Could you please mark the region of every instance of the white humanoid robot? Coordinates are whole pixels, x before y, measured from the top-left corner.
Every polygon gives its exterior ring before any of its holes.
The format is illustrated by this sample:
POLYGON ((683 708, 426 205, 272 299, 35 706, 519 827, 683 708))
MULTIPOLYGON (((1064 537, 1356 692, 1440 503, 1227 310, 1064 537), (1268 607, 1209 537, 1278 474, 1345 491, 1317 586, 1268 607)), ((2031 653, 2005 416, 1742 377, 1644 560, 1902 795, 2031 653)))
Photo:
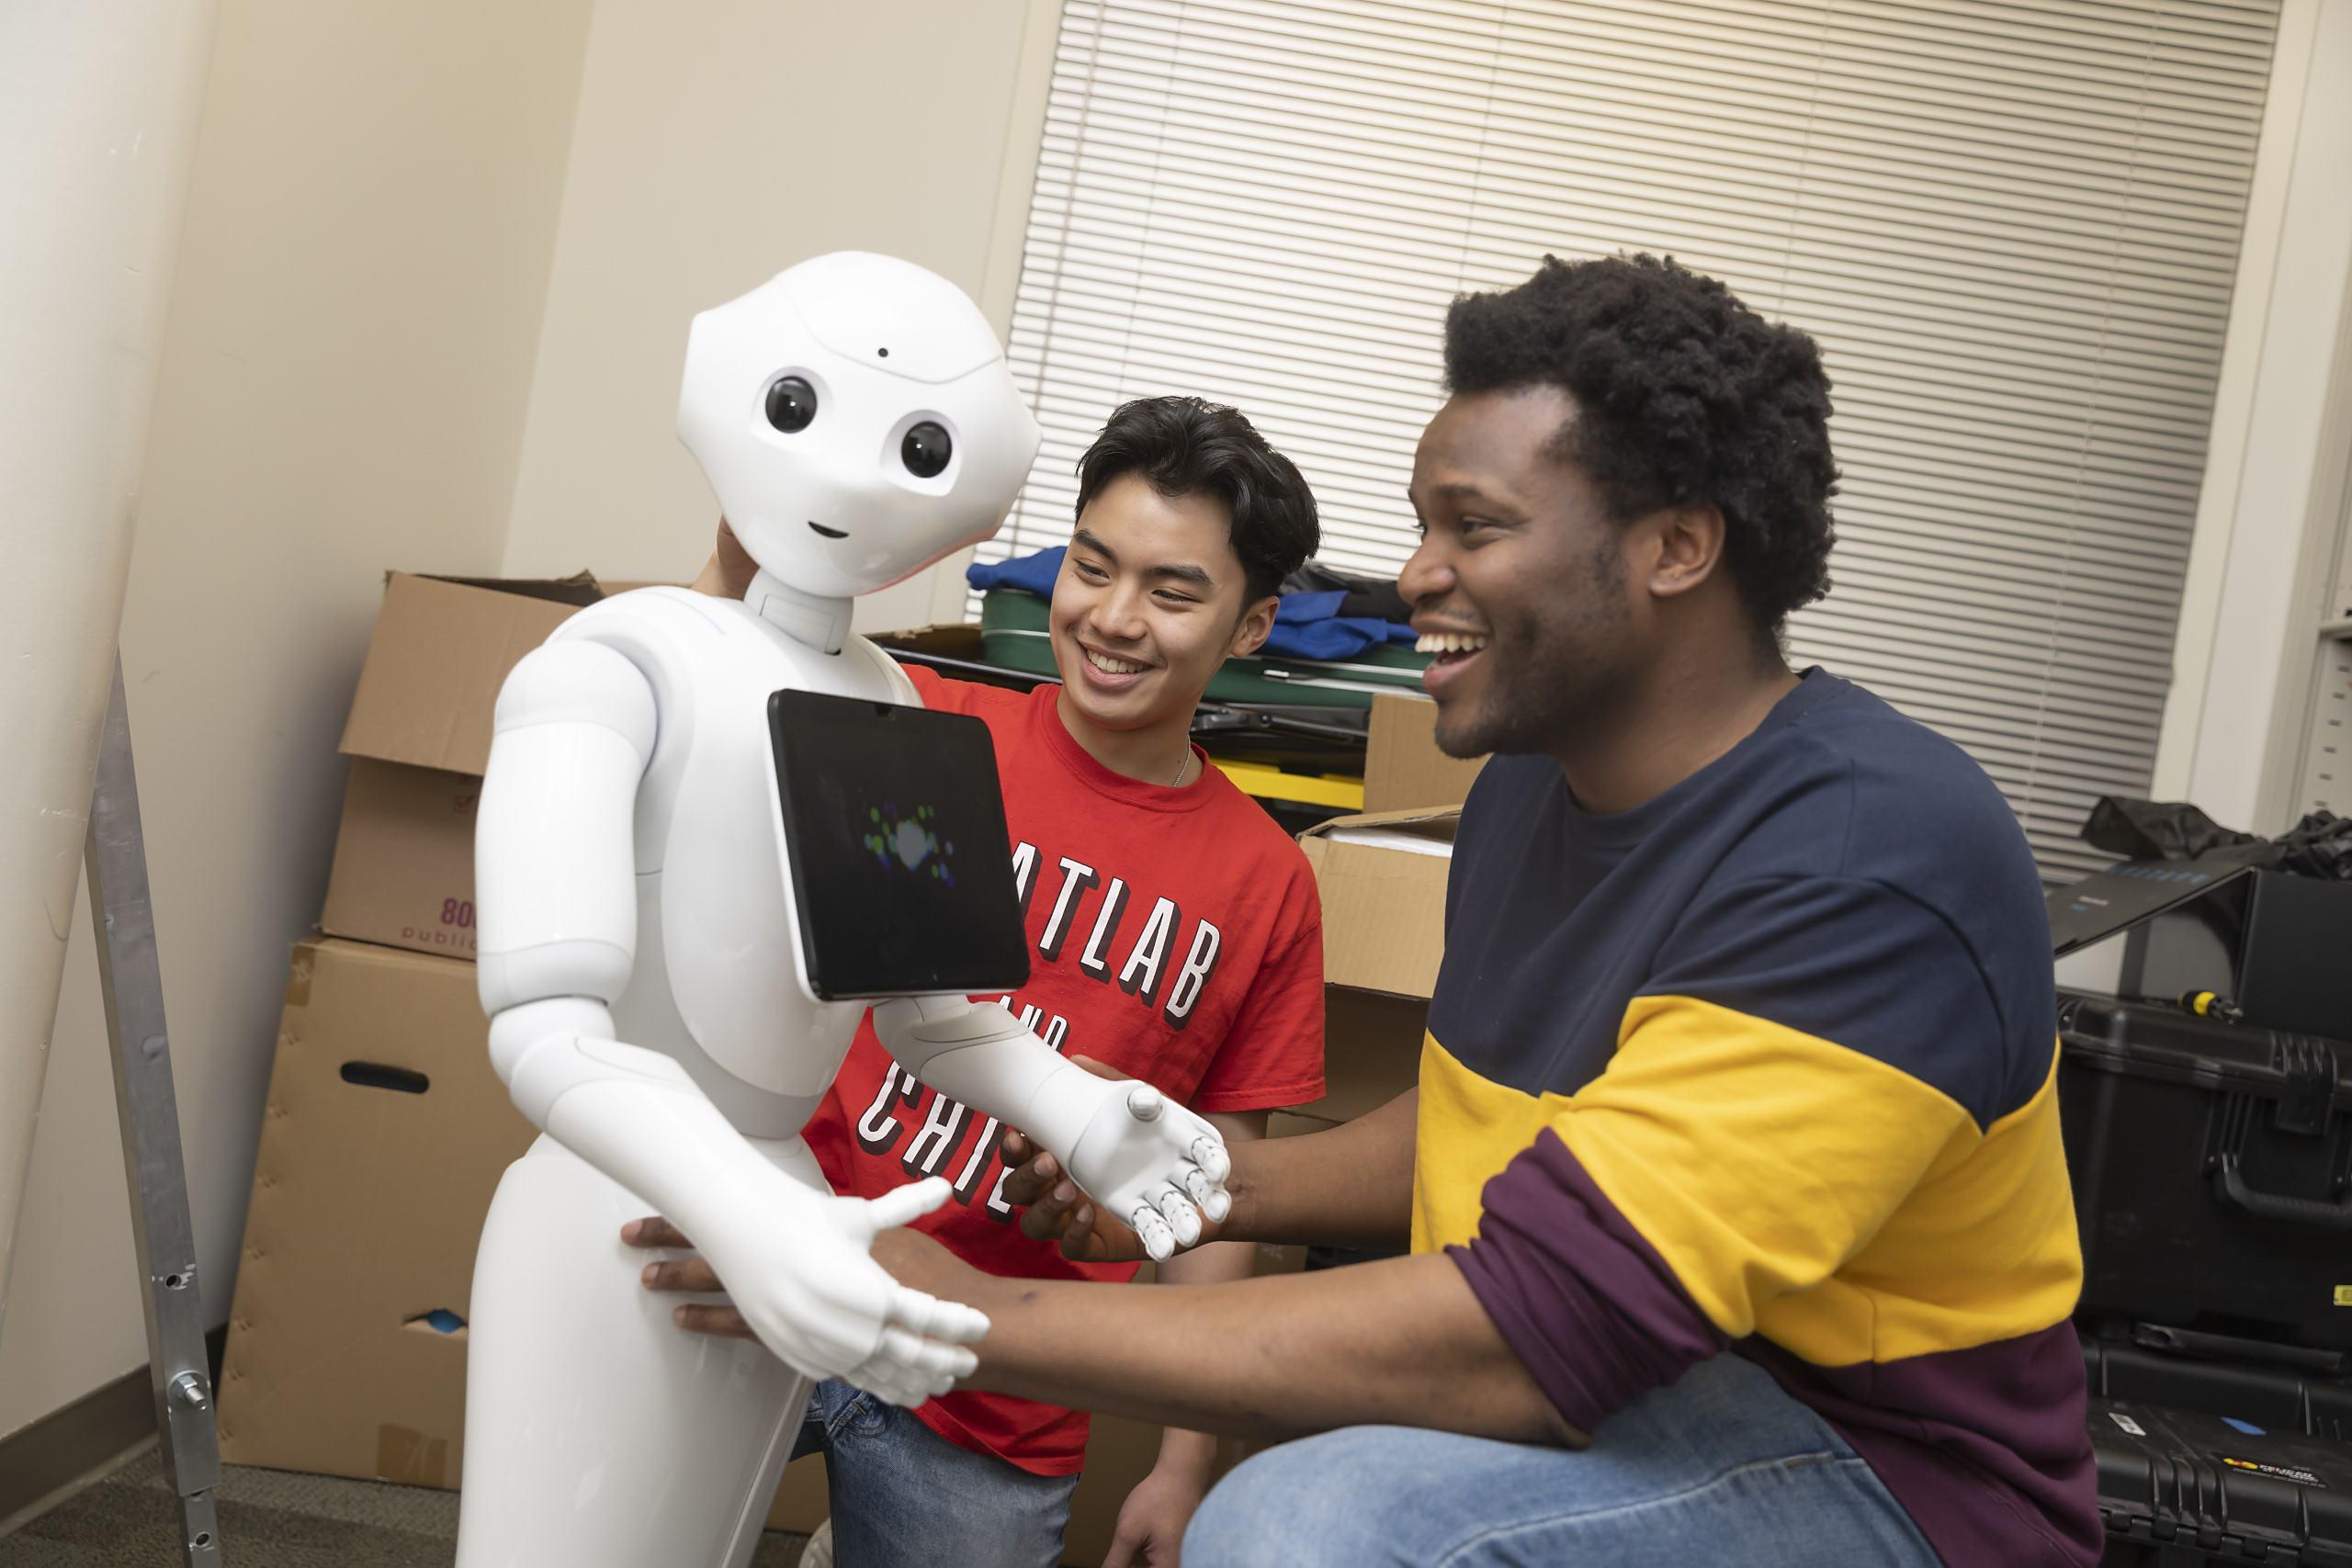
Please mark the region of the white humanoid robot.
MULTIPOLYGON (((720 1568, 747 1562, 815 1378, 841 1375, 892 1403, 919 1404, 972 1368, 981 1314, 899 1286, 867 1255, 873 1235, 939 1206, 951 1189, 935 1178, 870 1202, 833 1196, 798 1134, 847 1053, 865 1004, 816 1000, 798 973, 799 940, 765 711, 770 693, 789 689, 914 705, 918 694, 888 658, 849 632, 852 596, 888 585, 995 531, 1041 441, 985 320, 959 289, 919 267, 880 256, 845 253, 808 261, 693 322, 678 427, 760 572, 742 604, 663 588, 626 593, 581 612, 515 668, 499 699, 477 837, 480 983, 495 1068, 543 1137, 503 1177, 481 1239, 472 1291, 459 1568, 720 1568), (678 1330, 616 1233, 630 1217, 667 1214, 702 1248, 763 1343, 707 1339, 678 1330)), ((1105 1082, 1066 1062, 1001 1008, 952 996, 885 1001, 873 1010, 882 1042, 918 1078, 1054 1149, 1096 1200, 1135 1222, 1158 1253, 1198 1238, 1198 1210, 1222 1217, 1227 1154, 1209 1125, 1141 1085, 1105 1082)))

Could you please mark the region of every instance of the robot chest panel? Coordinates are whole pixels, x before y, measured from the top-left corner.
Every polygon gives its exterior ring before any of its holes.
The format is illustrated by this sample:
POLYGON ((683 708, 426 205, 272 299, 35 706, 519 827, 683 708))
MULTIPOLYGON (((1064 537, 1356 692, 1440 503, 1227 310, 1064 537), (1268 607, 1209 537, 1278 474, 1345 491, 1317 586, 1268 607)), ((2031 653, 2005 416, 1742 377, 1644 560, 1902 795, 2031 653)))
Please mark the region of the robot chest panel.
POLYGON ((856 647, 832 658, 764 646, 765 637, 739 640, 725 660, 704 661, 695 672, 694 734, 679 757, 661 861, 660 918, 670 987, 682 1019, 708 1055, 739 1077, 780 1093, 820 1093, 854 1030, 860 1007, 815 1003, 801 992, 795 977, 797 919, 781 850, 766 707, 769 693, 797 688, 887 701, 898 696, 886 674, 856 647))
MULTIPOLYGON (((729 638, 724 649, 702 649, 688 675, 693 712, 691 738, 673 757, 657 759, 656 771, 666 761, 674 771, 675 805, 667 814, 665 867, 675 869, 682 860, 712 866, 744 855, 748 841, 773 842, 775 830, 772 743, 767 711, 769 694, 785 689, 885 701, 901 700, 901 694, 870 655, 855 646, 834 657, 816 655, 789 643, 780 647, 756 627, 752 636, 729 638)), ((781 896, 781 880, 769 879, 772 892, 781 896)))

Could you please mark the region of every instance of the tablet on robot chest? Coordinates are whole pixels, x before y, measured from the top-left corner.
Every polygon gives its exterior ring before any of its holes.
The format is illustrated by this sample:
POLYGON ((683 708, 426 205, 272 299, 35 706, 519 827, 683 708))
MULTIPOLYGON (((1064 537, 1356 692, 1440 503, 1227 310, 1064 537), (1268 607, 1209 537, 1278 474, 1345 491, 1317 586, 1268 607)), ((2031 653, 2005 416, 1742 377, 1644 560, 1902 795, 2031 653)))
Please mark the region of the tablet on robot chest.
POLYGON ((825 1000, 1010 990, 1025 982, 1030 969, 1010 859, 1008 833, 991 739, 984 723, 967 716, 798 691, 778 691, 769 697, 769 721, 805 970, 811 992, 825 1000))

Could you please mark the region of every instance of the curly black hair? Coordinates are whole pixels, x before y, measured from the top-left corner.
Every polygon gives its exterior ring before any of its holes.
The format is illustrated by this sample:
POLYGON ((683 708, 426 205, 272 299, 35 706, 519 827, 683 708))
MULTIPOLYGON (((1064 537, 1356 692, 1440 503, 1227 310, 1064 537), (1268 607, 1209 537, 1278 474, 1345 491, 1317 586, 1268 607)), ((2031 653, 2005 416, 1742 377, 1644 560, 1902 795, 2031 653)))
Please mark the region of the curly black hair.
POLYGON ((1577 411, 1555 439, 1554 453, 1589 473, 1620 522, 1682 502, 1712 502, 1726 520, 1725 556, 1745 605, 1763 633, 1776 637, 1788 614, 1828 592, 1827 560, 1835 538, 1829 502, 1838 479, 1827 430, 1831 388, 1815 342, 1800 330, 1765 321, 1736 298, 1725 285, 1665 258, 1634 254, 1570 263, 1547 255, 1530 280, 1508 290, 1458 297, 1447 317, 1444 363, 1448 390, 1467 395, 1549 383, 1571 396, 1577 411))
POLYGON ((1246 572, 1246 605, 1278 592, 1282 581, 1316 552, 1320 541, 1317 510, 1311 490, 1295 464, 1271 446, 1238 410, 1192 396, 1161 396, 1134 400, 1118 407, 1079 462, 1078 517, 1112 480, 1136 472, 1164 496, 1214 495, 1230 511, 1230 542, 1246 572))

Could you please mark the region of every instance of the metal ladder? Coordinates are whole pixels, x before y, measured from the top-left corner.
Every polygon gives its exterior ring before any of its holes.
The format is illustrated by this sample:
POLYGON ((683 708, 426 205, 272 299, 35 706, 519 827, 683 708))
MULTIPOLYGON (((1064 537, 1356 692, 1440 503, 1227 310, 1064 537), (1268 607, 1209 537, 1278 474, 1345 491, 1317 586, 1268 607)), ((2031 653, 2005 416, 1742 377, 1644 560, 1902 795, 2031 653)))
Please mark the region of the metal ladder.
POLYGON ((222 1562, 213 1492, 220 1479, 220 1461, 179 1130, 119 652, 102 731, 85 844, 85 865, 106 1018, 111 1043, 119 1124, 143 1295, 152 1387, 166 1477, 179 1503, 183 1564, 214 1568, 222 1562))

